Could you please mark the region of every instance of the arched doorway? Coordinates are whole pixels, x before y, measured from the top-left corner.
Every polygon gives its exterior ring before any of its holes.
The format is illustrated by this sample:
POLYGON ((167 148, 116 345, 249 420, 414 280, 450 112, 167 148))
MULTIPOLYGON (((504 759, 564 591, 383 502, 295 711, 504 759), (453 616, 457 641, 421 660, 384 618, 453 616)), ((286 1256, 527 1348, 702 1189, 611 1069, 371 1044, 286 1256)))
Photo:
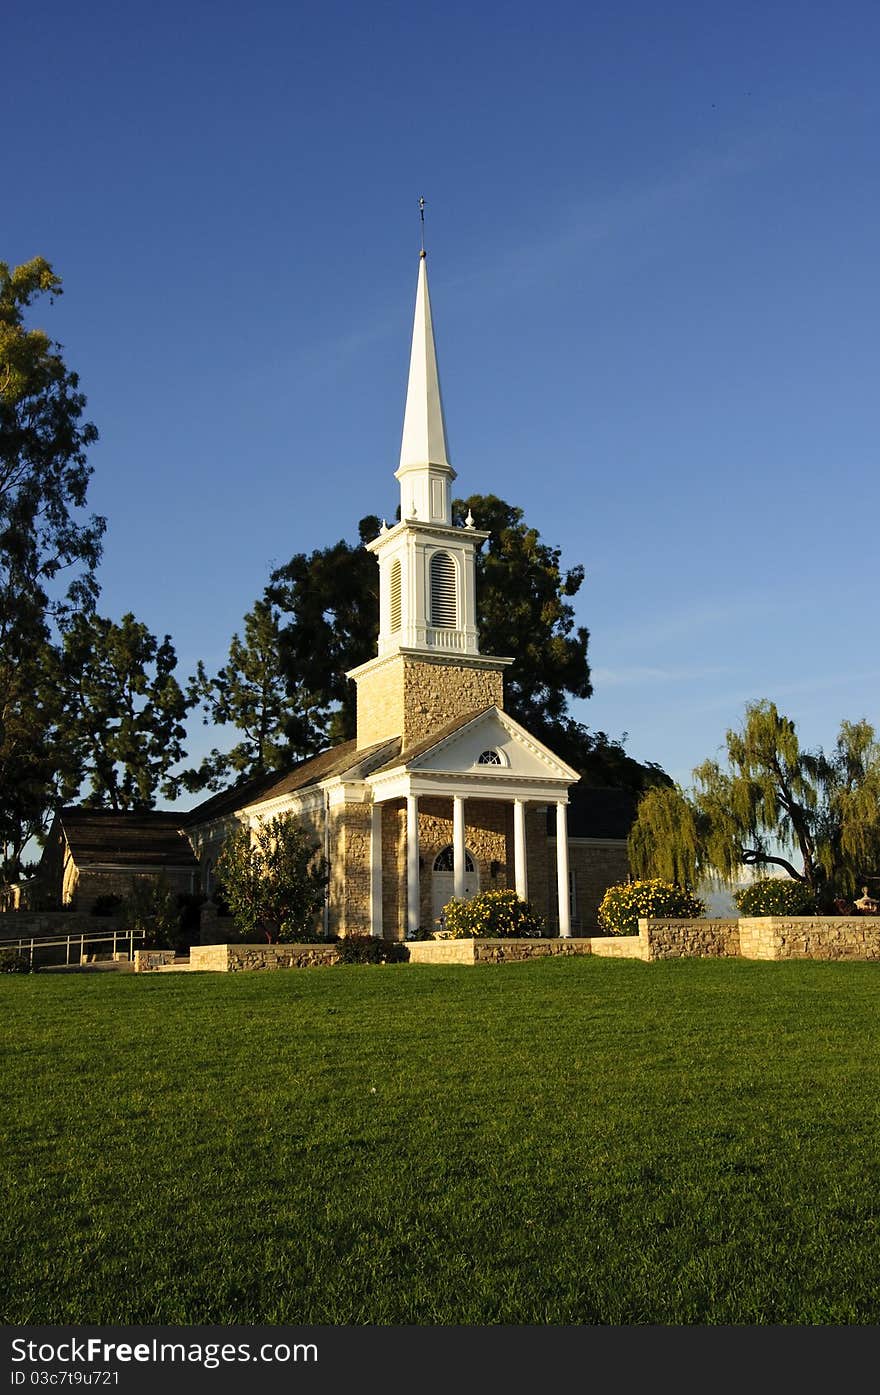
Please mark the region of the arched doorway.
MULTIPOLYGON (((454 897, 454 852, 452 844, 448 844, 435 858, 432 871, 432 916, 434 923, 439 920, 443 907, 454 897)), ((465 853, 465 883, 464 898, 468 899, 480 890, 479 870, 475 859, 466 848, 465 853)))

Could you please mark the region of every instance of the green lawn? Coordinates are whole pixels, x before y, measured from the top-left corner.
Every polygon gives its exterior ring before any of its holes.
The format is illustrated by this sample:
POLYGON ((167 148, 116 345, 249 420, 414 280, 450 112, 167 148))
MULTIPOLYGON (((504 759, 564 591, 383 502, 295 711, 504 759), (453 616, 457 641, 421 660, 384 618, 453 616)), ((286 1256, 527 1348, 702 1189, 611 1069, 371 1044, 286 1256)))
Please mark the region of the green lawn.
POLYGON ((233 975, 41 975, 0 977, 0 1027, 4 1048, 0 1310, 8 1324, 877 1324, 880 1317, 880 965, 690 960, 652 964, 586 958, 467 968, 380 966, 233 975))

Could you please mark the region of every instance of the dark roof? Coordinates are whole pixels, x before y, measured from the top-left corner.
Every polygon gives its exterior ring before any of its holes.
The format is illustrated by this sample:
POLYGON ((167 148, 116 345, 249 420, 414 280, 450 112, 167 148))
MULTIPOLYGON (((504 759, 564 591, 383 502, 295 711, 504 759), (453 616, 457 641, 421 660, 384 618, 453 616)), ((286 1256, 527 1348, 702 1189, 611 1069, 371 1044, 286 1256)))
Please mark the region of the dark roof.
MULTIPOLYGON (((639 795, 627 790, 608 788, 592 788, 577 784, 570 789, 567 824, 569 837, 583 837, 626 840, 635 817, 639 795)), ((555 810, 548 810, 548 835, 555 836, 555 810)))
POLYGON ((303 789, 327 779, 347 775, 362 779, 400 748, 400 737, 394 737, 359 750, 355 740, 342 743, 298 764, 286 773, 275 772, 220 793, 190 811, 185 817, 186 827, 202 824, 255 803, 269 800, 303 789))
POLYGON ((181 830, 181 815, 175 812, 149 810, 126 812, 70 806, 61 810, 59 820, 75 862, 79 868, 89 864, 106 863, 130 867, 147 866, 196 867, 196 862, 189 843, 181 830))
POLYGON ((203 824, 231 813, 254 801, 262 791, 275 785, 282 777, 280 772, 274 771, 256 777, 214 794, 181 816, 181 824, 185 827, 203 824))

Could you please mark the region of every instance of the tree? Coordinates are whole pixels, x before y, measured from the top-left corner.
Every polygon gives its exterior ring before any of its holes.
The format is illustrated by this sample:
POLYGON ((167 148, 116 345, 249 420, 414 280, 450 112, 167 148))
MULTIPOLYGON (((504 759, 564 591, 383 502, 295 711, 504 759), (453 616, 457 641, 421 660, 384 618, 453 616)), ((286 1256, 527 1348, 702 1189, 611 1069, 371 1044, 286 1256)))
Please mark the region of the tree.
POLYGON ((52 604, 56 613, 70 607, 87 609, 98 593, 93 573, 100 556, 105 520, 96 516, 84 522, 77 512, 85 507, 88 482, 92 472, 86 461, 86 449, 98 438, 94 424, 80 422, 85 405, 77 375, 65 366, 60 345, 51 341, 42 329, 25 329, 24 313, 40 295, 61 296, 61 282, 44 258, 37 258, 12 270, 0 261, 0 643, 14 626, 23 603, 31 614, 52 604), (66 592, 50 601, 50 591, 59 574, 80 564, 83 569, 69 579, 66 592))
POLYGON ((827 909, 836 897, 847 897, 880 869, 880 748, 869 722, 843 722, 832 754, 801 750, 794 722, 780 713, 772 702, 765 700, 747 706, 742 729, 726 732, 727 768, 709 759, 694 770, 695 788, 689 793, 678 787, 651 790, 643 796, 629 841, 630 862, 637 876, 660 876, 687 887, 705 875, 731 885, 744 866, 777 866, 808 888, 817 906, 827 909))
MULTIPOLYGON (((583 567, 561 568, 559 550, 543 542, 537 531, 524 525, 523 512, 492 495, 453 501, 453 519, 461 524, 469 509, 490 538, 478 550, 476 560, 477 615, 481 652, 515 659, 505 673, 505 708, 595 785, 612 785, 637 791, 668 778, 658 765, 641 765, 625 754, 622 744, 602 732, 592 733, 568 714, 569 702, 592 694, 587 652, 589 631, 576 625, 572 601, 583 581, 583 567)), ((359 523, 360 546, 341 541, 326 549, 298 555, 272 575, 265 598, 280 610, 280 656, 289 694, 297 709, 284 725, 293 753, 310 756, 328 743, 352 738, 356 730, 356 694, 345 672, 375 656, 378 632, 378 567, 364 545, 378 536, 379 520, 371 515, 359 523)))
POLYGON ((98 589, 94 574, 100 555, 105 519, 83 517, 91 469, 87 463, 87 448, 98 438, 95 426, 82 420, 85 403, 77 375, 66 367, 59 344, 52 342, 44 331, 25 327, 25 313, 43 295, 51 301, 62 293, 61 281, 42 257, 14 269, 0 262, 0 837, 7 876, 17 876, 22 853, 30 838, 45 831, 54 804, 76 790, 76 782, 58 733, 57 655, 52 643, 54 622, 93 606, 98 589))
POLYGON ((81 781, 80 767, 65 735, 59 654, 37 625, 37 634, 16 647, 18 661, 5 664, 0 657, 0 838, 0 880, 17 880, 22 872, 22 857, 31 839, 41 839, 47 831, 55 810, 76 797, 81 781))
POLYGON ((128 895, 124 898, 123 905, 127 926, 133 930, 145 932, 152 948, 174 948, 179 938, 181 913, 176 895, 166 875, 161 873, 153 878, 137 877, 133 882, 128 895))
POLYGON ((296 554, 286 566, 274 570, 266 591, 265 601, 277 607, 287 622, 281 626, 279 654, 292 710, 285 721, 285 732, 293 752, 300 757, 313 755, 328 744, 350 739, 356 731, 356 696, 353 684, 344 676, 348 670, 375 657, 378 629, 379 603, 379 576, 375 558, 364 546, 379 534, 379 518, 367 515, 358 525, 360 544, 353 546, 342 540, 329 547, 306 554, 296 554))
POLYGON ((227 836, 217 862, 217 877, 237 928, 246 941, 262 935, 269 943, 314 939, 315 920, 323 905, 328 876, 326 864, 305 829, 291 818, 276 817, 252 829, 240 825, 227 836))
POLYGON ((228 661, 212 679, 208 677, 203 662, 199 662, 195 678, 190 681, 187 691, 190 704, 202 704, 204 725, 232 726, 244 737, 228 753, 214 748, 197 769, 185 771, 180 780, 187 790, 221 789, 231 780, 235 783, 273 771, 290 759, 290 748, 284 736, 285 725, 298 719, 297 696, 289 698, 279 656, 279 631, 277 610, 266 600, 261 598, 244 618, 244 640, 235 633, 230 644, 228 661))
POLYGON ((178 792, 178 780, 170 774, 172 767, 184 757, 185 718, 189 704, 174 676, 177 658, 169 635, 160 642, 129 612, 118 624, 104 617, 79 613, 68 623, 63 636, 62 678, 64 698, 63 733, 76 762, 82 780, 89 780, 90 791, 84 802, 93 807, 108 806, 117 811, 153 808, 157 792, 172 798, 178 792))

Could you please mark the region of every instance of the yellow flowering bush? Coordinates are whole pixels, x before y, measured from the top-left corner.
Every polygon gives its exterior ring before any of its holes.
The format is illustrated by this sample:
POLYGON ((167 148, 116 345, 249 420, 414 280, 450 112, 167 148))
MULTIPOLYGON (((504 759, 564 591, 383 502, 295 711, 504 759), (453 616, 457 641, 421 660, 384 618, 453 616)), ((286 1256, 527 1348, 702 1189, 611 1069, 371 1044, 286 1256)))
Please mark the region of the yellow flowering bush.
POLYGON ((598 910, 599 923, 604 930, 613 935, 634 935, 638 933, 638 919, 643 918, 691 919, 703 916, 706 910, 705 902, 691 892, 655 878, 616 885, 608 888, 598 910))
POLYGON ((518 938, 541 937, 546 934, 544 923, 533 911, 529 904, 519 899, 514 890, 486 890, 468 899, 452 899, 444 908, 442 919, 442 930, 448 938, 518 938))

